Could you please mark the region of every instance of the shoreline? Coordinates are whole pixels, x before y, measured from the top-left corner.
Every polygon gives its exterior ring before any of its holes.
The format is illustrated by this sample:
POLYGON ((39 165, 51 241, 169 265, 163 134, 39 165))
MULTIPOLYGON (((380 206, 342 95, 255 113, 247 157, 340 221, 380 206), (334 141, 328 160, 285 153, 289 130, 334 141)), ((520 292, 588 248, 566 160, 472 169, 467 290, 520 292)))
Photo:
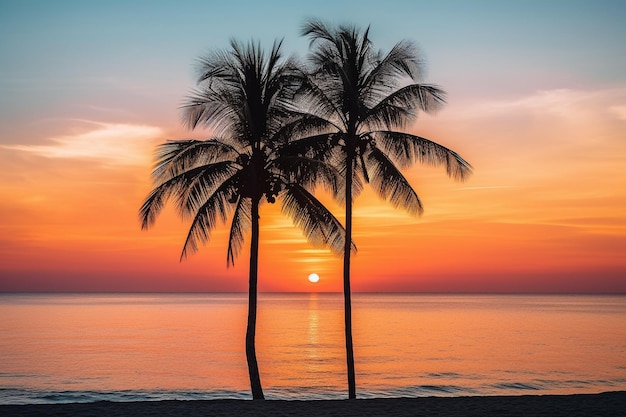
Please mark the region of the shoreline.
POLYGON ((71 416, 80 417, 107 416, 114 417, 137 416, 189 417, 212 416, 283 416, 287 417, 340 416, 344 417, 357 416, 387 416, 391 417, 420 416, 463 417, 472 416, 493 417, 512 416, 535 416, 572 417, 585 416, 622 417, 626 416, 626 391, 615 391, 594 394, 548 395, 496 396, 438 397, 361 399, 353 400, 274 400, 258 401, 231 399, 209 400, 175 400, 128 402, 109 402, 52 404, 0 405, 0 415, 6 417, 21 416, 26 417, 71 416))

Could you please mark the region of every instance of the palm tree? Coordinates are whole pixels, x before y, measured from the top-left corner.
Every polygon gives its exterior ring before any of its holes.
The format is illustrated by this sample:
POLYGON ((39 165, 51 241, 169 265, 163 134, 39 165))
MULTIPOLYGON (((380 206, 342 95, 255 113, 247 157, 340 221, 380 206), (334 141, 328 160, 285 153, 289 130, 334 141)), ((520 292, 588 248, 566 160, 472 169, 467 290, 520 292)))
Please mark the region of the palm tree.
POLYGON ((139 210, 143 230, 151 226, 168 199, 174 199, 181 217, 192 221, 181 253, 181 260, 198 249, 198 244, 209 241, 211 232, 220 220, 225 223, 232 214, 226 264, 231 267, 242 246, 246 232, 251 231, 249 271, 249 305, 246 338, 246 353, 253 399, 264 399, 256 356, 255 344, 259 239, 259 207, 265 201, 272 203, 279 197, 282 202, 282 211, 291 217, 296 225, 302 228, 309 241, 326 245, 339 254, 343 250, 345 233, 341 223, 307 190, 321 180, 332 188, 337 174, 330 167, 312 159, 286 153, 283 149, 289 143, 291 149, 299 149, 288 140, 294 122, 285 107, 285 95, 289 95, 292 61, 281 59, 281 42, 276 42, 267 56, 256 43, 244 45, 232 40, 230 50, 217 52, 200 60, 199 89, 190 96, 183 107, 184 119, 191 129, 204 125, 212 130, 214 137, 207 140, 182 140, 170 141, 158 146, 153 179, 155 186, 139 210))
POLYGON ((363 188, 364 183, 369 183, 381 198, 388 200, 395 208, 402 208, 413 214, 421 214, 424 208, 417 194, 399 170, 416 162, 445 166, 447 174, 457 180, 465 180, 472 172, 471 165, 453 151, 430 140, 401 131, 417 116, 418 111, 430 112, 438 110, 445 102, 445 93, 438 86, 420 83, 422 63, 413 44, 405 40, 398 43, 387 53, 373 50, 368 28, 364 30, 344 25, 334 29, 317 20, 308 20, 304 26, 301 34, 310 38, 310 71, 302 82, 298 103, 301 109, 301 117, 309 121, 310 128, 317 131, 316 135, 309 136, 309 146, 317 156, 333 161, 339 165, 345 181, 337 197, 345 203, 345 216, 346 244, 344 248, 343 271, 345 322, 345 333, 349 398, 356 398, 356 389, 352 333, 350 269, 353 200, 363 188))

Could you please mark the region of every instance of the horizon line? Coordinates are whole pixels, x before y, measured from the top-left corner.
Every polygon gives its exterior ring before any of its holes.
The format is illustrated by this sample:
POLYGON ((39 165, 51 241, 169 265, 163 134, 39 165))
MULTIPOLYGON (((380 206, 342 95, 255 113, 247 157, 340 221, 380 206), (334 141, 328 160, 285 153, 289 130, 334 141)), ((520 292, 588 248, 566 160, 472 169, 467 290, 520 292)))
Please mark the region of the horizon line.
MULTIPOLYGON (((582 292, 570 291, 352 291, 351 294, 382 294, 399 295, 401 294, 414 295, 418 294, 423 295, 599 295, 626 295, 626 291, 622 292, 598 292, 586 291, 582 292)), ((11 291, 6 291, 0 290, 0 295, 21 294, 59 294, 147 294, 173 294, 205 294, 248 294, 248 291, 112 291, 105 290, 101 291, 79 291, 67 290, 39 291, 33 290, 11 291)), ((259 291, 258 294, 332 294, 343 295, 342 291, 259 291)))

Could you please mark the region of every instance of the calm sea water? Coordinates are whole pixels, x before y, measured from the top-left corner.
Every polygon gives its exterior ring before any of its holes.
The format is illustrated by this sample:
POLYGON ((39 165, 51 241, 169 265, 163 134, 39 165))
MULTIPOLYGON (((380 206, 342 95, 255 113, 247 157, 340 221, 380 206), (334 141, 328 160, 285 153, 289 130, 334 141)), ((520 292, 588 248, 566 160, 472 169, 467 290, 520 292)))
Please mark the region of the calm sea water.
MULTIPOLYGON (((353 314, 358 397, 495 395, 591 393, 626 389, 626 296, 353 294, 353 314)), ((0 400, 2 404, 179 399, 250 398, 244 347, 247 306, 246 294, 69 294, 45 295, 1 294, 0 299, 0 400)), ((267 399, 334 399, 347 397, 344 353, 342 296, 338 294, 260 294, 257 345, 261 376, 267 399)))

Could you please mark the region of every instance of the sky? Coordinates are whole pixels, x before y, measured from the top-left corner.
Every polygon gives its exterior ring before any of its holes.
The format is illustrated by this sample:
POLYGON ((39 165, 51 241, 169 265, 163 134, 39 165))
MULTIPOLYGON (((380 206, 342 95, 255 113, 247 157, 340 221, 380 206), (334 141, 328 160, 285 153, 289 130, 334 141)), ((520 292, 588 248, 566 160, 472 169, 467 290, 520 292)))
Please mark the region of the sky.
MULTIPOLYGON (((626 3, 619 1, 400 1, 317 1, 306 4, 292 1, 22 1, 0 0, 0 291, 247 291, 248 252, 243 251, 232 268, 226 268, 227 225, 217 228, 210 242, 187 260, 178 261, 188 227, 169 206, 149 231, 141 231, 137 211, 152 186, 150 179, 154 146, 168 139, 207 138, 205 130, 186 131, 181 122, 180 105, 194 87, 196 59, 211 51, 228 48, 229 39, 259 40, 267 49, 276 38, 284 38, 285 52, 305 56, 309 42, 298 34, 306 18, 316 17, 333 24, 371 25, 370 35, 376 48, 386 51, 403 38, 416 42, 427 65, 425 81, 445 88, 449 104, 435 115, 421 115, 407 130, 455 150, 474 166, 474 175, 461 184, 447 177, 443 169, 416 165, 403 171, 424 202, 425 214, 416 218, 392 207, 367 190, 354 202, 354 239, 359 249, 352 262, 353 291, 400 292, 565 292, 626 293, 626 55, 624 51, 626 3)), ((342 260, 324 249, 310 246, 277 205, 262 205, 259 291, 342 291, 342 260), (315 285, 306 280, 311 272, 321 277, 315 285)), ((344 209, 326 195, 319 196, 340 220, 344 209)))

